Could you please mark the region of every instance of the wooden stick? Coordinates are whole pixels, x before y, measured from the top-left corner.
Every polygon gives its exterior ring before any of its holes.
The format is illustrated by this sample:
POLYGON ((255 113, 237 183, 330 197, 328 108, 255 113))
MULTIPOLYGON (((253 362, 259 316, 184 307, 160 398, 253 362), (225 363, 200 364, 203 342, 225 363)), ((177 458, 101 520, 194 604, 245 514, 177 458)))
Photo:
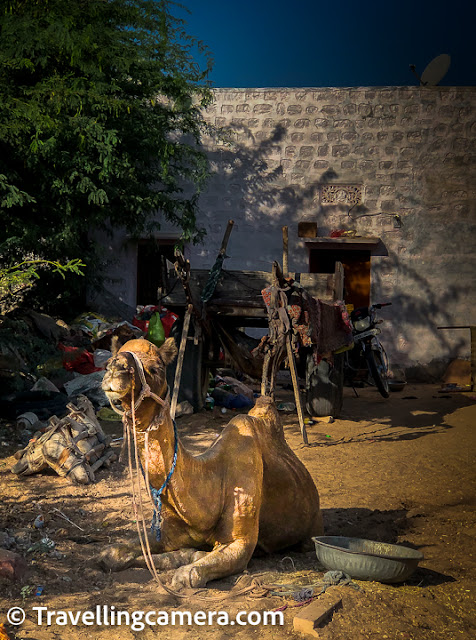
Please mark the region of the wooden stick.
POLYGON ((284 277, 288 277, 288 229, 287 225, 282 227, 283 241, 283 271, 284 277))
POLYGON ((189 329, 190 322, 193 306, 189 304, 185 315, 177 363, 175 374, 174 385, 170 411, 170 413, 173 421, 175 416, 182 371, 184 356, 189 329))
POLYGON ((343 266, 341 262, 337 261, 335 264, 335 270, 334 293, 334 300, 339 301, 344 299, 344 271, 343 266))
POLYGON ((268 379, 268 375, 269 367, 271 356, 270 351, 265 353, 264 358, 262 374, 261 391, 261 396, 267 396, 268 379))
POLYGON ((221 247, 219 254, 223 255, 225 254, 228 242, 232 229, 233 229, 234 221, 230 219, 228 222, 226 230, 223 239, 221 247))
POLYGON ((83 532, 85 531, 85 530, 71 520, 62 512, 58 509, 57 508, 53 508, 52 511, 58 513, 63 519, 67 521, 74 526, 83 532))
POLYGON ((470 330, 471 340, 471 366, 470 364, 471 370, 471 391, 474 392, 476 383, 476 326, 471 326, 470 330))
POLYGON ((286 343, 288 360, 293 384, 295 400, 303 442, 306 446, 308 442, 306 429, 304 421, 297 374, 295 359, 291 343, 291 335, 287 335, 286 343))

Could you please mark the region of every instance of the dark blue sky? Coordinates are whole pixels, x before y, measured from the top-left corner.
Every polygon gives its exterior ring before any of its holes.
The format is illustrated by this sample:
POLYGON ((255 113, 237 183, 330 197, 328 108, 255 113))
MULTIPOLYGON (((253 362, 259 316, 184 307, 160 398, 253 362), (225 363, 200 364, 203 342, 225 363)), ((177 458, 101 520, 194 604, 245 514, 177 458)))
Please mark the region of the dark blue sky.
POLYGON ((210 77, 215 87, 280 87, 417 85, 418 81, 408 68, 413 62, 420 74, 433 57, 443 53, 451 54, 451 66, 441 85, 476 85, 476 0, 390 0, 384 1, 336 0, 182 0, 192 13, 174 12, 187 20, 187 32, 207 44, 214 58, 214 68, 210 77))

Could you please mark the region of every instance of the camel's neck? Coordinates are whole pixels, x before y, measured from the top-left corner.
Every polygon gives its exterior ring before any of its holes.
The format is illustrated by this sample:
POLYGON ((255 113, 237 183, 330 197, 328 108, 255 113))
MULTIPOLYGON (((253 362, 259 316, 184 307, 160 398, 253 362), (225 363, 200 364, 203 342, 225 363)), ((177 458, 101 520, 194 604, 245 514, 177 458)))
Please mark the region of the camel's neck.
POLYGON ((177 476, 174 480, 174 485, 182 475, 182 468, 193 464, 191 455, 182 444, 171 419, 168 407, 161 408, 156 402, 152 412, 149 399, 138 409, 136 417, 136 427, 138 447, 143 467, 147 470, 150 484, 155 488, 159 488, 166 478, 174 463, 175 452, 177 449, 177 457, 174 474, 177 472, 177 476), (148 444, 147 451, 145 446, 146 440, 148 444), (147 439, 144 433, 147 429, 147 439))

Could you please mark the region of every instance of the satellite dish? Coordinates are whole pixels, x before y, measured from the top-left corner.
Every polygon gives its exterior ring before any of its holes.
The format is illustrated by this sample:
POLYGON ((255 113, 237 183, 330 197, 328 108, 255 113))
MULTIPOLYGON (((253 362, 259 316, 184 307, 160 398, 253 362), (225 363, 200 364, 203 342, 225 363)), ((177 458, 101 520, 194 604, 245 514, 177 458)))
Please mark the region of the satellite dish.
POLYGON ((420 79, 415 70, 415 65, 410 65, 411 70, 413 71, 419 80, 422 86, 437 86, 446 74, 450 66, 451 58, 448 54, 441 54, 433 59, 427 66, 423 72, 420 79))

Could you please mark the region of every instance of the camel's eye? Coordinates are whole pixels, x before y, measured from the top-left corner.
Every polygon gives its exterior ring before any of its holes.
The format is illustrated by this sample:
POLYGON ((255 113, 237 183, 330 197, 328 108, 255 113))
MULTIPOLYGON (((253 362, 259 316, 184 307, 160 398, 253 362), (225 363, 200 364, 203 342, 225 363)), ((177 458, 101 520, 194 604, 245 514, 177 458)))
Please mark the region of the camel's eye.
POLYGON ((158 375, 160 373, 160 369, 157 367, 153 367, 150 369, 150 373, 153 375, 158 375))

